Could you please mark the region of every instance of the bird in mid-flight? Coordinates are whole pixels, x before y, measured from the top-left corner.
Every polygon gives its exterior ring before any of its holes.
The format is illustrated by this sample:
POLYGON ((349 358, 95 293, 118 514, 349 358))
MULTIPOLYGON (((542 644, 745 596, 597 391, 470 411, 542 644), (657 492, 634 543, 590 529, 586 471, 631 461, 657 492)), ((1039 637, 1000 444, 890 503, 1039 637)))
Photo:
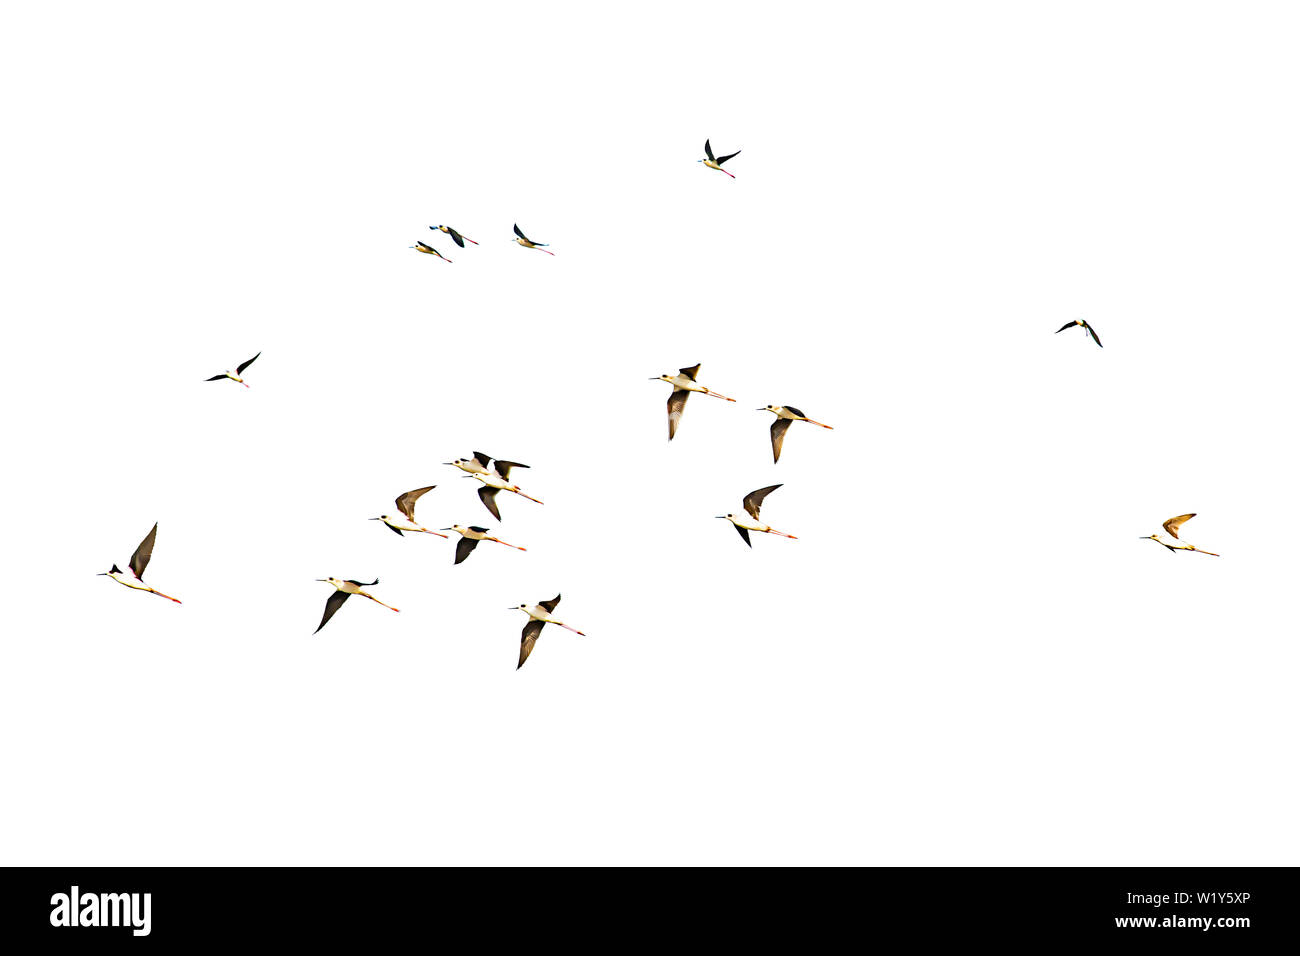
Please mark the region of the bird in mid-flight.
POLYGON ((216 381, 226 379, 242 384, 246 387, 250 387, 241 376, 244 371, 260 356, 260 352, 246 361, 238 365, 234 373, 228 371, 212 377, 204 381, 216 381))
POLYGON ((780 458, 785 433, 793 422, 798 421, 807 422, 828 429, 833 427, 813 420, 803 414, 799 409, 789 406, 769 405, 757 410, 764 410, 774 413, 777 417, 770 427, 771 441, 775 464, 780 458))
POLYGON ((429 486, 404 493, 396 499, 395 504, 400 517, 385 515, 369 520, 379 520, 400 536, 406 531, 428 533, 445 538, 449 537, 424 527, 415 521, 414 512, 416 501, 423 495, 437 486, 429 486))
POLYGON ((1064 325, 1057 330, 1057 334, 1070 328, 1077 326, 1082 327, 1098 346, 1102 348, 1102 344, 1094 329, 1084 319, 1077 319, 1064 325))
POLYGON ((518 485, 509 481, 510 470, 514 467, 526 467, 518 463, 496 459, 491 470, 480 472, 473 472, 469 475, 481 482, 485 486, 478 489, 479 497, 487 509, 498 521, 502 520, 495 497, 502 490, 517 494, 539 504, 545 503, 523 492, 518 485))
POLYGON ((428 227, 432 230, 440 231, 449 235, 458 247, 465 248, 465 241, 478 245, 477 242, 464 236, 455 229, 449 226, 442 225, 428 227))
POLYGON ((722 168, 723 164, 735 156, 739 154, 740 150, 730 154, 715 159, 711 146, 710 141, 706 138, 705 147, 706 158, 698 160, 709 168, 720 171, 733 178, 736 177, 728 171, 722 168))
POLYGON ((793 539, 797 537, 774 529, 769 525, 761 523, 759 515, 762 502, 770 493, 782 486, 780 483, 750 492, 743 500, 743 505, 750 518, 741 515, 731 514, 715 517, 727 519, 731 522, 747 545, 752 546, 748 531, 754 531, 778 535, 793 539))
POLYGON ((157 522, 136 550, 129 561, 130 578, 113 563, 110 572, 103 572, 98 576, 108 576, 122 585, 132 589, 147 591, 177 603, 182 603, 177 599, 156 590, 143 582, 143 574, 150 560, 156 537, 157 522))
POLYGON ((489 529, 477 526, 463 526, 456 524, 449 528, 441 529, 455 531, 463 536, 457 544, 454 562, 457 565, 463 562, 477 546, 480 541, 487 540, 502 544, 508 547, 523 551, 528 550, 523 547, 514 545, 487 534, 489 529))
POLYGON ((705 387, 696 382, 695 378, 701 365, 683 368, 675 375, 666 373, 651 379, 666 382, 674 386, 674 390, 670 395, 667 405, 668 411, 669 439, 672 440, 683 413, 686 402, 691 392, 700 392, 730 402, 735 402, 735 399, 729 398, 705 387))
POLYGON ((514 224, 513 230, 518 238, 513 241, 527 248, 536 248, 555 256, 549 249, 541 248, 549 244, 534 242, 528 239, 522 232, 516 223, 514 224))
POLYGON ((524 610, 529 616, 529 620, 523 628, 517 669, 521 668, 531 653, 543 626, 548 623, 565 628, 581 636, 585 636, 582 632, 554 618, 552 614, 562 597, 557 594, 555 598, 534 605, 522 604, 513 609, 524 610))
POLYGON ((448 259, 431 246, 418 240, 412 248, 423 253, 433 255, 449 263, 453 260, 448 259))
POLYGON ((1163 522, 1162 527, 1179 543, 1175 544, 1161 537, 1158 533, 1146 536, 1141 536, 1141 540, 1152 539, 1172 552, 1177 551, 1189 551, 1201 553, 1213 556, 1220 556, 1219 554, 1202 550, 1193 545, 1183 541, 1179 537, 1179 530, 1182 525, 1196 515, 1195 512, 1173 517, 1163 522))
MULTIPOLYGON (((475 450, 471 458, 462 458, 445 464, 453 466, 469 474, 489 474, 489 466, 493 458, 475 450)), ((515 467, 527 468, 530 466, 515 462, 511 464, 515 467)))
POLYGON ((386 604, 362 589, 379 584, 378 578, 368 584, 353 580, 341 580, 333 577, 317 580, 324 583, 329 583, 336 588, 335 592, 328 597, 322 619, 315 633, 319 632, 351 595, 356 594, 367 598, 395 612, 399 610, 386 604))

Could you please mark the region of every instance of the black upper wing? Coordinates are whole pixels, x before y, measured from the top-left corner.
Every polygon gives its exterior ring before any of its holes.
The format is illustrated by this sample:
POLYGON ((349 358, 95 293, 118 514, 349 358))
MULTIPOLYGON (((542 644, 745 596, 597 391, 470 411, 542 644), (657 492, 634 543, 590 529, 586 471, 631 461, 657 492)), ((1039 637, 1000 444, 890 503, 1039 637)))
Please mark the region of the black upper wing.
POLYGON ((781 486, 781 483, 776 485, 768 486, 754 491, 745 496, 743 503, 746 511, 754 518, 758 519, 761 505, 766 496, 781 486))
POLYGON ((785 434, 792 423, 792 420, 788 419, 779 418, 772 423, 770 431, 774 459, 774 463, 778 463, 780 457, 785 434))
POLYGON ((457 544, 456 549, 454 564, 462 563, 469 555, 479 543, 478 539, 462 537, 457 544))
POLYGON ((252 364, 260 356, 260 352, 253 357, 241 364, 237 366, 237 374, 242 374, 244 370, 252 364))
POLYGON ((490 512, 498 521, 502 520, 495 498, 499 489, 486 486, 481 486, 477 492, 481 500, 490 512))
POLYGON ((709 139, 706 138, 705 149, 706 155, 709 160, 714 160, 714 155, 711 149, 711 145, 709 139))
POLYGON ((556 597, 548 601, 539 602, 539 606, 543 608, 549 613, 553 613, 561 599, 561 595, 557 594, 556 597))
POLYGON ((323 616, 318 627, 314 633, 318 633, 351 595, 347 592, 336 590, 327 600, 323 616))
POLYGON ((722 165, 730 159, 739 154, 740 150, 735 151, 737 152, 718 158, 715 162, 720 166, 722 165))
POLYGON ((150 560, 155 542, 158 524, 156 522, 152 529, 142 541, 130 559, 129 566, 136 578, 141 579, 150 560))

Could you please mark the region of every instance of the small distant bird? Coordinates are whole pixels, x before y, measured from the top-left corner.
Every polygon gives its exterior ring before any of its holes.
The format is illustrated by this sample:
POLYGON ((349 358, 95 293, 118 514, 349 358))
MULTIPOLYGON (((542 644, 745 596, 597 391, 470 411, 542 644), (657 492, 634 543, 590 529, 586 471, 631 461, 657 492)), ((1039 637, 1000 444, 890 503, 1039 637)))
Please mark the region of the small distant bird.
MULTIPOLYGON (((475 451, 472 458, 467 459, 463 458, 451 462, 443 463, 455 467, 469 474, 489 474, 489 465, 492 460, 491 456, 475 451)), ((526 468, 530 466, 515 462, 513 466, 526 468)))
POLYGON ((537 248, 549 254, 554 255, 549 249, 541 248, 549 244, 532 242, 522 232, 516 223, 514 225, 513 230, 518 238, 514 241, 527 248, 537 248))
POLYGON ((774 413, 777 417, 770 427, 771 440, 775 463, 779 461, 786 431, 794 421, 804 421, 828 429, 833 427, 813 420, 804 415, 799 409, 789 406, 769 405, 757 410, 764 410, 774 413))
POLYGON ((226 379, 242 384, 246 387, 250 387, 241 376, 244 371, 260 356, 260 351, 259 353, 241 364, 237 366, 236 370, 233 374, 228 371, 212 377, 204 381, 216 381, 226 379))
POLYGON ((369 520, 379 520, 400 536, 406 531, 428 533, 445 538, 449 537, 421 526, 415 521, 414 512, 416 501, 423 495, 437 486, 429 486, 406 492, 397 498, 395 502, 396 507, 401 517, 385 515, 369 520))
POLYGON ((735 402, 735 399, 729 398, 700 385, 694 379, 701 365, 680 369, 678 374, 674 375, 666 373, 650 380, 664 381, 674 386, 674 390, 670 395, 667 405, 668 411, 669 439, 672 440, 683 413, 686 402, 691 392, 700 392, 730 402, 735 402))
POLYGON ((445 225, 429 226, 430 230, 437 230, 449 235, 458 247, 465 248, 465 240, 473 244, 478 244, 477 242, 461 234, 453 228, 445 225))
POLYGON ((517 668, 521 668, 531 653, 543 626, 548 623, 554 624, 567 629, 581 636, 585 636, 583 633, 554 618, 551 614, 562 598, 558 593, 555 598, 534 605, 522 604, 513 609, 524 610, 530 618, 522 630, 520 653, 517 668))
POLYGON ((489 529, 477 526, 463 526, 456 524, 449 528, 441 529, 455 531, 463 536, 458 543, 456 549, 454 564, 461 564, 482 540, 493 541, 524 552, 528 549, 513 545, 498 538, 487 535, 489 529))
POLYGON ((1096 343, 1099 347, 1103 347, 1094 329, 1084 319, 1078 319, 1066 324, 1057 330, 1057 334, 1070 328, 1077 326, 1082 327, 1085 331, 1096 343))
POLYGON ((431 246, 418 240, 412 248, 423 253, 431 254, 447 262, 452 262, 431 246))
POLYGON ((732 178, 735 178, 733 174, 722 168, 724 163, 740 153, 740 149, 733 153, 715 159, 709 140, 706 139, 705 147, 706 159, 697 160, 705 165, 709 168, 723 172, 732 178))
POLYGON ((376 579, 368 584, 353 580, 342 580, 332 577, 316 580, 330 584, 337 589, 327 600, 324 613, 320 624, 314 633, 319 632, 351 595, 356 594, 367 598, 395 612, 399 610, 386 604, 363 590, 364 587, 370 587, 378 584, 380 580, 376 579))
POLYGON ((182 602, 147 585, 142 580, 143 574, 151 558, 157 531, 157 522, 136 549, 129 562, 131 576, 129 578, 113 563, 110 572, 101 573, 97 576, 108 576, 119 583, 129 588, 146 591, 168 599, 176 603, 182 602))
POLYGON ((1222 556, 1218 554, 1202 550, 1191 544, 1184 542, 1179 539, 1179 528, 1187 521, 1196 516, 1196 513, 1190 513, 1167 519, 1162 526, 1167 533, 1171 535, 1173 539, 1179 540, 1178 544, 1172 544, 1157 534, 1142 536, 1141 540, 1152 540, 1172 551, 1191 551, 1214 556, 1222 556))
POLYGON ((775 530, 771 526, 761 523, 759 516, 761 504, 765 497, 783 485, 777 484, 756 490, 748 494, 743 500, 744 509, 752 517, 752 521, 742 516, 731 514, 715 517, 729 519, 747 545, 752 546, 748 531, 755 531, 779 535, 795 540, 796 536, 775 530))
POLYGON ((470 476, 483 483, 485 487, 478 489, 478 495, 488 510, 498 521, 502 520, 495 498, 498 493, 503 490, 512 492, 540 504, 545 503, 523 492, 517 484, 509 483, 509 472, 514 467, 528 467, 515 462, 499 460, 494 461, 492 470, 481 473, 473 472, 470 476))

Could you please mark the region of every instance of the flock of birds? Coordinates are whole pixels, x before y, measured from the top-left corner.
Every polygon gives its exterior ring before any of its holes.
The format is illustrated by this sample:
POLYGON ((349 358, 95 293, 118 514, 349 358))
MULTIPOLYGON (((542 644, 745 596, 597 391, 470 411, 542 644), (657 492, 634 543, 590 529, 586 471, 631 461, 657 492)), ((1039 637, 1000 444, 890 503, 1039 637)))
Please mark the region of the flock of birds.
MULTIPOLYGON (((490 534, 488 527, 456 524, 435 531, 425 527, 415 519, 417 500, 437 486, 431 485, 402 493, 395 501, 396 514, 375 517, 396 534, 421 533, 449 539, 448 531, 459 535, 452 564, 461 565, 483 540, 521 551, 528 550, 490 534)), ((530 467, 519 462, 494 458, 476 450, 470 457, 443 463, 455 467, 479 482, 478 497, 495 520, 502 520, 496 496, 503 490, 540 504, 544 503, 523 491, 510 477, 512 469, 530 467)), ((728 402, 737 401, 698 383, 699 364, 651 378, 673 386, 667 402, 669 440, 674 439, 691 392, 700 393, 728 402)), ((760 509, 766 497, 783 485, 775 484, 749 492, 743 499, 743 512, 716 516, 729 521, 747 545, 752 547, 750 531, 795 539, 795 535, 775 529, 761 520, 760 509)), ((553 616, 561 595, 548 600, 511 607, 528 615, 521 637, 517 669, 528 659, 545 624, 552 624, 580 635, 584 634, 553 616)), ((158 528, 156 522, 129 560, 127 572, 114 565, 104 574, 125 587, 150 592, 179 604, 179 600, 144 583, 143 577, 154 548, 158 528)), ((353 594, 363 597, 395 612, 400 611, 364 590, 380 583, 330 577, 317 580, 333 587, 315 634, 319 632, 353 594)), ((774 464, 780 461, 785 434, 794 422, 804 422, 830 430, 832 426, 816 421, 791 405, 767 405, 756 410, 774 413, 770 436, 774 464)), ((1179 530, 1196 513, 1189 513, 1167 519, 1162 526, 1169 540, 1157 533, 1141 537, 1153 541, 1173 552, 1186 550, 1218 557, 1180 539, 1179 530)), ((229 380, 249 388, 243 373, 261 356, 261 351, 234 369, 211 377, 205 381, 229 380)), ((735 178, 723 165, 741 151, 716 158, 707 138, 701 164, 735 178)), ((448 225, 429 226, 430 230, 447 235, 460 249, 476 242, 448 225)), ((515 244, 555 255, 545 244, 532 241, 514 224, 515 244)), ((1099 348, 1102 344, 1096 331, 1082 318, 1063 325, 1057 333, 1079 326, 1099 348)), ((412 248, 451 263, 441 252, 428 243, 418 241, 412 248)))

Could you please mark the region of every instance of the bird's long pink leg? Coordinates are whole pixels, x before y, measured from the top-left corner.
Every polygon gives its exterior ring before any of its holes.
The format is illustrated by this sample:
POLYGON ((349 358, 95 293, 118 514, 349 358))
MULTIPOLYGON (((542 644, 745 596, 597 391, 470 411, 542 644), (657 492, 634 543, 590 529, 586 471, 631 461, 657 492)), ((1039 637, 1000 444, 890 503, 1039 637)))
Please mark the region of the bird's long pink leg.
POLYGON ((828 429, 833 429, 833 427, 816 421, 811 419, 805 418, 803 420, 809 423, 828 429))
POLYGON ((766 533, 769 533, 777 535, 786 537, 792 539, 798 539, 794 535, 783 532, 778 531, 774 529, 769 528, 766 533))
POLYGON ((1216 553, 1208 552, 1198 548, 1191 549, 1201 553, 1206 554, 1212 556, 1222 556, 1216 553))
POLYGON ((450 537, 448 535, 427 529, 421 529, 423 532, 431 534, 441 537, 445 539, 450 537))
POLYGON ((545 249, 541 249, 540 251, 542 251, 548 254, 555 255, 555 253, 554 253, 549 250, 545 249))
POLYGON ((523 551, 526 551, 527 549, 523 547, 513 545, 498 538, 489 538, 488 540, 503 544, 503 545, 523 551))
POLYGON ((357 592, 372 600, 393 611, 398 612, 399 609, 388 605, 371 595, 364 592, 357 592))
POLYGON ((705 393, 725 401, 734 402, 737 400, 723 395, 714 391, 705 389, 705 393))
POLYGON ((736 178, 735 176, 724 169, 723 169, 719 167, 719 171, 723 172, 727 175, 732 178, 736 178))
POLYGON ((462 235, 462 237, 461 238, 473 244, 478 244, 477 242, 467 237, 462 235))
POLYGON ((151 588, 147 590, 151 591, 150 592, 179 604, 179 603, 183 603, 178 599, 172 597, 154 589, 151 588))
POLYGON ((245 382, 244 383, 240 383, 246 388, 250 388, 251 386, 247 385, 249 384, 245 382))
POLYGON ((569 626, 569 625, 557 622, 551 622, 556 623, 560 626, 571 631, 576 634, 581 636, 585 636, 584 632, 578 630, 569 626))
POLYGON ((520 495, 539 504, 545 504, 542 501, 524 493, 522 491, 515 489, 509 489, 520 495))

